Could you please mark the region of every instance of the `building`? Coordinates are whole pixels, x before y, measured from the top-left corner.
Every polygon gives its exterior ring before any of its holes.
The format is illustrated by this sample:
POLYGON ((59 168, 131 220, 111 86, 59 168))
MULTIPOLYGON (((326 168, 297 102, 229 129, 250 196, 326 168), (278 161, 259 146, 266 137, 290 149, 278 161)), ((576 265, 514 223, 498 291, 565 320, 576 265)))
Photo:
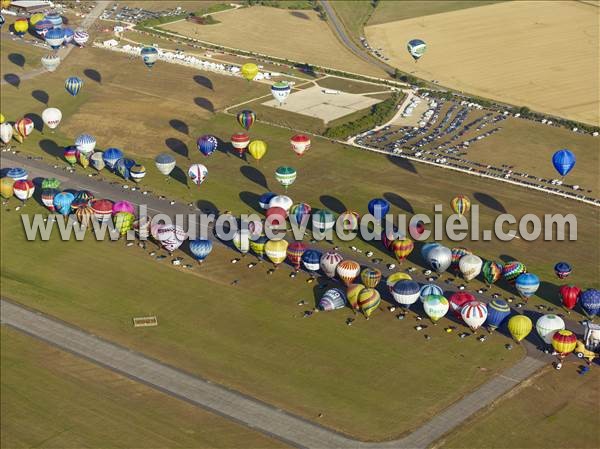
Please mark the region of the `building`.
POLYGON ((10 3, 10 8, 19 12, 23 12, 32 13, 39 12, 54 6, 53 3, 47 0, 15 0, 10 3))

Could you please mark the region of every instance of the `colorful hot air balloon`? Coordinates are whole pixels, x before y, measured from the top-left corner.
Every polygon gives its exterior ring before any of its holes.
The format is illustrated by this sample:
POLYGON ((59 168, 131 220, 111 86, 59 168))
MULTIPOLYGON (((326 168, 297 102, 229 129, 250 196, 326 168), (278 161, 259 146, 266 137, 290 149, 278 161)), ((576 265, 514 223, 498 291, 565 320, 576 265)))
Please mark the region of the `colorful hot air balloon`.
POLYGON ((13 185, 13 193, 20 201, 24 202, 32 196, 35 190, 35 187, 32 181, 28 180, 16 180, 13 185))
MULTIPOLYGON (((42 12, 38 13, 35 13, 30 16, 29 21, 30 25, 33 26, 38 22, 44 19, 45 17, 44 13, 40 13, 42 12)), ((1 7, 4 8, 4 6, 1 7)))
POLYGON ((450 297, 449 300, 450 309, 457 319, 462 319, 461 313, 462 309, 466 304, 477 300, 471 293, 464 291, 454 292, 450 297))
POLYGON ((237 120, 240 125, 247 131, 251 128, 254 123, 256 119, 256 115, 253 111, 249 110, 241 110, 237 115, 237 120))
POLYGON ((427 283, 429 284, 424 284, 420 289, 419 296, 420 302, 424 302, 425 298, 430 295, 438 295, 443 296, 444 292, 443 289, 436 284, 432 283, 427 283))
POLYGON ((115 172, 119 174, 124 180, 129 180, 130 176, 130 171, 136 164, 134 160, 126 158, 120 158, 115 164, 113 168, 115 172))
POLYGON ((248 146, 248 151, 251 156, 258 162, 266 154, 267 150, 267 145, 264 141, 260 140, 252 140, 248 146))
POLYGON ((234 235, 232 242, 236 249, 243 255, 244 255, 249 251, 250 247, 250 232, 246 229, 239 229, 234 235))
POLYGON ((392 243, 391 248, 398 262, 401 263, 410 255, 414 248, 414 244, 412 240, 408 238, 400 238, 392 243))
POLYGON ((555 332, 565 329, 565 324, 562 318, 556 315, 552 314, 546 314, 537 319, 536 324, 536 330, 541 339, 547 344, 552 344, 552 338, 555 332))
POLYGON ((418 300, 420 295, 420 287, 418 283, 412 280, 408 280, 398 280, 391 289, 391 293, 395 301, 402 306, 408 308, 418 300))
POLYGON ((393 287, 395 283, 401 280, 412 280, 411 276, 406 273, 398 271, 389 275, 386 279, 386 285, 389 291, 391 292, 393 287))
POLYGON ((32 120, 32 119, 25 117, 16 122, 14 126, 14 127, 18 134, 24 138, 30 135, 32 132, 34 128, 34 124, 32 120))
POLYGON ((73 96, 77 95, 81 89, 83 85, 83 80, 77 77, 70 77, 66 80, 65 84, 65 88, 68 93, 73 96))
POLYGON ((342 230, 347 231, 353 231, 357 230, 359 226, 360 216, 357 212, 347 210, 340 215, 337 220, 337 225, 341 227, 342 230))
POLYGON ((10 123, 0 123, 0 139, 4 144, 8 144, 13 136, 13 129, 10 123))
POLYGON ((297 172, 294 168, 287 166, 281 166, 276 169, 275 174, 275 179, 286 189, 295 182, 297 176, 297 172))
POLYGON ((65 191, 59 193, 55 195, 53 201, 55 210, 64 216, 71 214, 71 205, 74 201, 75 197, 71 192, 65 191))
POLYGON ((502 275, 505 280, 511 284, 514 284, 519 275, 523 274, 527 271, 525 265, 520 262, 516 261, 512 261, 505 264, 502 269, 502 275))
POLYGON ((287 213, 284 208, 278 207, 270 207, 265 214, 266 218, 265 227, 278 227, 284 228, 286 224, 285 222, 287 217, 287 213))
POLYGON ((247 80, 249 81, 253 80, 258 73, 259 69, 257 65, 253 63, 247 63, 243 65, 242 64, 241 72, 242 76, 247 80))
POLYGON ((20 37, 24 36, 27 31, 29 27, 28 20, 25 18, 19 18, 14 22, 13 27, 14 31, 16 35, 20 37))
POLYGON ((112 209, 112 214, 115 215, 120 212, 127 212, 133 214, 131 215, 135 215, 135 206, 131 203, 128 201, 121 200, 123 201, 118 201, 113 204, 112 209))
POLYGON ((155 164, 158 171, 165 176, 169 176, 169 175, 176 166, 176 161, 174 157, 168 154, 162 153, 155 157, 155 164))
POLYGON ((88 40, 89 38, 89 34, 85 31, 81 29, 76 29, 73 35, 73 39, 76 44, 81 47, 83 47, 88 40))
POLYGON ((423 40, 419 39, 411 39, 407 44, 407 49, 410 55, 414 58, 415 62, 423 56, 426 50, 426 44, 423 40))
POLYGON ((366 267, 360 274, 362 282, 367 288, 376 288, 379 283, 381 279, 382 275, 381 271, 375 268, 366 267))
POLYGON ((319 301, 318 308, 323 311, 329 311, 344 308, 346 303, 346 296, 341 290, 336 288, 333 288, 326 291, 319 301))
POLYGON ((133 229, 133 222, 136 220, 133 214, 126 212, 118 212, 113 216, 114 226, 117 231, 118 231, 120 236, 123 236, 127 234, 127 232, 133 229))
POLYGON ((359 310, 358 299, 360 294, 366 287, 361 284, 352 284, 347 287, 347 293, 346 291, 347 298, 351 308, 354 310, 359 310))
POLYGON ((86 190, 81 190, 76 193, 72 203, 71 204, 71 208, 74 210, 84 207, 88 206, 94 199, 94 195, 90 192, 86 190))
POLYGON ((462 257, 459 261, 459 269, 464 278, 467 282, 475 278, 480 274, 483 263, 481 258, 473 254, 469 254, 462 257))
POLYGON ((574 168, 576 161, 575 155, 571 151, 567 149, 562 149, 554 153, 552 160, 553 165, 557 172, 563 177, 565 176, 574 168))
POLYGON ((368 206, 368 211, 375 219, 380 221, 383 220, 388 213, 390 209, 390 203, 384 199, 380 198, 376 198, 369 201, 368 206))
MULTIPOLYGON (((312 211, 311 206, 306 203, 297 203, 290 208, 289 216, 290 220, 294 220, 296 224, 301 224, 303 220, 308 220, 312 211)), ((308 221, 305 222, 308 223, 308 221)))
POLYGON ((288 243, 286 240, 268 240, 265 245, 265 253, 271 262, 277 267, 280 263, 284 261, 287 255, 287 251, 288 243))
POLYGON ((568 330, 559 330, 553 334, 551 342, 554 349, 557 352, 560 359, 564 358, 569 354, 574 351, 577 343, 577 339, 576 335, 572 332, 568 330))
POLYGON ((509 332, 514 340, 519 343, 532 331, 533 324, 530 318, 524 315, 515 315, 509 319, 508 324, 508 328, 509 332))
POLYGON ((451 200, 451 206, 454 212, 459 215, 466 215, 470 209, 471 204, 469 198, 464 195, 459 195, 451 200))
POLYGON ((600 310, 600 291, 596 289, 590 288, 580 294, 579 302, 581 306, 589 317, 593 317, 599 314, 600 310))
POLYGON ((501 299, 493 299, 488 305, 488 315, 486 321, 489 330, 492 331, 498 328, 502 323, 510 314, 510 308, 507 302, 501 299))
POLYGON ((249 134, 243 132, 239 132, 241 133, 236 133, 231 136, 231 144, 234 149, 241 158, 248 147, 250 140, 249 134))
POLYGON ((73 42, 74 34, 74 30, 68 27, 63 27, 64 33, 65 31, 64 42, 66 44, 68 44, 73 42))
POLYGON ((135 164, 130 170, 130 176, 134 182, 138 183, 144 178, 146 174, 146 170, 144 166, 139 164, 135 164))
POLYGON ((68 146, 64 148, 63 156, 67 163, 68 163, 72 166, 76 164, 77 162, 77 151, 75 147, 73 146, 68 146))
POLYGON ((77 157, 78 161, 83 168, 86 170, 90 163, 89 157, 85 154, 78 151, 77 152, 77 157))
POLYGON ((250 240, 250 249, 255 253, 258 258, 262 260, 265 253, 265 247, 266 243, 268 240, 266 236, 264 235, 260 235, 259 237, 253 240, 250 240))
POLYGON ((377 290, 369 288, 365 288, 361 290, 358 296, 358 305, 360 309, 367 319, 368 319, 375 310, 379 307, 381 300, 379 292, 377 290))
POLYGON ((44 37, 47 44, 54 50, 58 50, 64 42, 65 34, 64 30, 60 28, 54 28, 47 31, 44 37))
POLYGON ((141 49, 140 55, 145 66, 151 70, 154 65, 159 57, 159 53, 157 49, 153 47, 148 46, 141 49))
MULTIPOLYGON (((100 171, 105 167, 105 163, 103 157, 103 153, 101 152, 93 152, 89 158, 92 167, 98 171, 100 171)), ((79 153, 82 154, 84 153, 79 153)))
POLYGON ((42 113, 42 119, 44 123, 48 128, 53 129, 57 128, 62 118, 62 114, 60 110, 56 108, 46 108, 42 113))
POLYGON ((92 220, 95 214, 93 209, 89 206, 85 206, 77 209, 75 213, 77 219, 83 227, 90 228, 93 224, 92 220))
POLYGON ((338 253, 334 251, 328 251, 321 257, 320 264, 321 269, 327 277, 332 278, 335 276, 337 267, 339 263, 343 260, 343 257, 338 253))
POLYGON ((299 156, 301 156, 310 149, 311 141, 310 137, 304 134, 297 134, 292 137, 290 141, 292 150, 299 156))
POLYGON ((278 102, 280 106, 285 102, 291 91, 291 85, 286 81, 279 81, 274 83, 271 87, 271 92, 274 99, 278 102))
POLYGON ((104 199, 99 199, 92 201, 90 205, 94 213, 96 219, 101 222, 105 222, 111 219, 112 215, 113 204, 110 200, 104 199))
POLYGON ((433 270, 439 273, 446 271, 449 267, 451 263, 452 256, 451 251, 449 248, 439 245, 428 250, 426 260, 433 270))
POLYGON ((7 176, 13 179, 14 181, 25 180, 28 178, 28 172, 24 169, 20 167, 16 167, 14 168, 10 168, 7 172, 7 176))
POLYGON ((307 249, 307 245, 302 242, 293 242, 288 245, 287 250, 287 257, 289 261, 292 265, 298 271, 300 270, 300 266, 303 254, 307 249))
POLYGON ((193 182, 198 185, 202 184, 206 178, 208 174, 208 170, 204 165, 200 164, 192 164, 188 170, 188 175, 193 182))
POLYGON ((499 280, 502 274, 502 265, 494 261, 486 260, 482 267, 482 272, 483 278, 487 285, 490 286, 494 283, 499 280))
POLYGON ((152 217, 143 215, 138 219, 133 222, 133 228, 139 240, 147 240, 151 235, 151 229, 150 229, 152 221, 152 217))
POLYGON ((451 247, 452 258, 451 267, 455 270, 459 270, 459 262, 460 258, 466 255, 472 254, 472 252, 466 248, 460 247, 453 247, 452 249, 451 247))
POLYGON ((571 285, 564 285, 559 288, 559 296, 561 300, 564 307, 569 310, 573 309, 577 303, 580 297, 581 293, 581 288, 571 285))
POLYGON ((423 307, 425 312, 434 324, 441 318, 446 315, 449 309, 449 302, 444 296, 440 295, 428 295, 423 302, 423 307))
POLYGON ((515 286, 520 296, 526 300, 535 294, 539 287, 540 283, 539 277, 537 275, 530 273, 524 273, 519 275, 515 282, 515 286))
POLYGON ((218 141, 215 136, 209 135, 204 135, 197 139, 197 147, 200 152, 205 156, 209 156, 217 149, 218 145, 218 141))
POLYGON ((33 27, 36 33, 39 37, 44 38, 48 32, 50 30, 54 28, 53 24, 48 20, 47 21, 45 18, 35 23, 37 24, 33 27))
POLYGON ((336 219, 333 213, 326 209, 320 209, 313 213, 312 218, 312 224, 313 232, 322 233, 328 230, 333 228, 335 225, 336 219))
POLYGON ((307 249, 302 255, 301 260, 304 267, 313 277, 314 273, 318 271, 320 267, 320 261, 323 254, 319 251, 311 249, 307 249))
POLYGON ((469 327, 473 332, 477 330, 485 321, 487 317, 487 309, 486 305, 482 302, 478 301, 470 301, 462 307, 461 312, 461 316, 463 320, 469 327))
POLYGON ((41 62, 43 66, 46 70, 50 72, 54 72, 59 65, 61 61, 60 57, 58 55, 54 54, 47 54, 49 55, 45 55, 41 58, 41 62))
POLYGON ((3 198, 7 199, 13 196, 14 192, 13 187, 15 180, 7 176, 0 179, 0 194, 3 198))
POLYGON ((347 287, 356 279, 360 272, 360 264, 354 261, 350 260, 343 260, 338 263, 336 268, 336 272, 338 276, 347 287))
POLYGON ((91 155, 94 151, 96 144, 96 139, 92 136, 88 134, 82 134, 77 137, 75 141, 75 146, 79 152, 87 155, 91 155))
POLYGON ((203 239, 197 238, 199 239, 189 240, 189 247, 190 251, 195 259, 201 264, 205 259, 211 252, 213 247, 212 241, 207 239, 203 239))
POLYGON ((259 197, 259 205, 263 210, 267 210, 270 206, 270 202, 273 198, 277 196, 277 194, 273 192, 266 192, 259 197))
POLYGON ((157 224, 151 227, 151 234, 160 244, 165 250, 171 254, 180 247, 187 237, 187 235, 181 227, 173 225, 157 224))
POLYGON ((436 242, 431 242, 429 243, 425 243, 421 248, 421 257, 426 261, 428 261, 428 255, 431 250, 436 247, 440 246, 442 245, 436 242))
POLYGON ((564 279, 568 277, 571 273, 572 271, 572 267, 569 263, 565 262, 559 262, 554 266, 554 270, 556 275, 559 279, 564 279))
POLYGON ((55 29, 62 29, 63 20, 61 15, 57 12, 51 12, 45 16, 45 19, 52 23, 52 24, 55 29))

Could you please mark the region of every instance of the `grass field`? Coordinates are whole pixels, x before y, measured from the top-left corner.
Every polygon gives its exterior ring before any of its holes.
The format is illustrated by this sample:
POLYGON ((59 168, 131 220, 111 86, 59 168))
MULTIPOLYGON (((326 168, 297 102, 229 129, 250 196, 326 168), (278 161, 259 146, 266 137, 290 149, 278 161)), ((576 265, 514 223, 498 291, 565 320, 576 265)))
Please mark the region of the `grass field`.
POLYGON ((3 448, 72 448, 76 447, 97 448, 119 447, 152 448, 267 448, 286 447, 279 442, 166 395, 6 327, 1 327, 1 361, 2 365, 1 388, 1 443, 3 448))
POLYGON ((468 449, 479 447, 494 449, 514 448, 535 449, 542 447, 549 449, 569 448, 590 449, 600 447, 600 436, 596 430, 598 421, 597 406, 600 401, 600 395, 597 386, 600 381, 600 370, 596 367, 583 377, 577 376, 578 363, 570 363, 564 365, 561 371, 549 370, 526 384, 515 393, 502 400, 482 415, 467 423, 435 447, 441 448, 468 449))
POLYGON ((318 85, 324 88, 339 90, 345 92, 358 94, 384 91, 389 90, 380 85, 373 84, 357 81, 337 77, 331 76, 330 76, 317 80, 318 85))
POLYGON ((45 49, 14 41, 6 35, 2 35, 2 44, 0 56, 0 65, 3 77, 7 73, 11 73, 18 76, 27 71, 41 67, 41 57, 48 52, 43 50, 45 49))
POLYGON ((164 25, 164 29, 209 42, 261 53, 300 62, 304 62, 369 75, 383 77, 385 74, 352 54, 338 41, 326 22, 321 20, 315 12, 309 10, 297 11, 257 6, 222 13, 218 15, 219 24, 208 26, 201 26, 185 21, 164 25))
POLYGON ((383 53, 389 57, 393 65, 416 76, 429 80, 438 80, 440 84, 473 94, 528 107, 534 110, 593 124, 599 125, 600 88, 597 74, 599 47, 598 9, 592 5, 573 2, 523 2, 503 3, 370 26, 365 31, 371 46, 383 48, 383 53), (406 50, 404 43, 417 36, 428 43, 427 53, 416 65, 406 50))

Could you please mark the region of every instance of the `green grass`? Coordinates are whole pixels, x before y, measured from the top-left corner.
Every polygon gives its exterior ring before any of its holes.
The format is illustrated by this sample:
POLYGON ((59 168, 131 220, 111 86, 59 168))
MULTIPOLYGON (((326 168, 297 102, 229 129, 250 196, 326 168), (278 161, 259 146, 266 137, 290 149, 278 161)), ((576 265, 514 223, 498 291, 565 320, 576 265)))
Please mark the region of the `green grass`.
MULTIPOLYGON (((50 52, 50 50, 45 51, 43 48, 35 47, 25 42, 16 41, 11 39, 7 36, 3 34, 0 55, 0 71, 3 76, 7 73, 12 73, 18 76, 23 74, 29 70, 36 69, 41 67, 41 57, 45 54, 50 52)), ((28 37, 28 40, 33 38, 28 37)), ((3 92, 5 88, 3 85, 3 92)))
POLYGON ((384 86, 346 79, 332 76, 317 80, 318 85, 324 88, 339 90, 350 93, 361 94, 371 92, 379 92, 387 90, 384 86))
POLYGON ((266 448, 285 447, 283 444, 186 403, 163 394, 35 339, 3 326, 1 330, 1 360, 2 366, 1 389, 1 443, 4 448, 68 448, 76 447, 99 448, 232 448, 266 448))
POLYGON ((200 9, 196 11, 195 10, 195 15, 200 16, 228 10, 233 8, 234 7, 230 5, 232 4, 218 3, 217 4, 211 5, 200 9))
POLYGON ((363 29, 364 25, 368 20, 375 10, 372 6, 371 1, 364 0, 358 1, 337 0, 330 2, 338 17, 342 22, 347 32, 354 41, 359 43, 359 37, 364 36, 363 29))
POLYGON ((499 402, 481 416, 470 421, 448 436, 445 441, 436 447, 447 449, 467 449, 479 447, 494 449, 514 448, 531 449, 540 448, 557 449, 566 447, 583 449, 587 448, 592 449, 600 446, 600 436, 597 430, 597 407, 600 400, 598 385, 600 381, 600 373, 597 367, 591 369, 590 373, 581 377, 576 374, 578 363, 569 363, 564 365, 561 371, 549 370, 533 380, 515 394, 499 402))

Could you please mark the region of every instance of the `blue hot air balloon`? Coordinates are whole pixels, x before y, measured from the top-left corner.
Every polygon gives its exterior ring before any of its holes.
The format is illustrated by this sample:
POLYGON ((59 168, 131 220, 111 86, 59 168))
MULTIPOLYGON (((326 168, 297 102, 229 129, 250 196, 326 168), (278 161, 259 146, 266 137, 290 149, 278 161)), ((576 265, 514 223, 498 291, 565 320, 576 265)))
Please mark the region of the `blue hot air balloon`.
POLYGON ((600 310, 600 291, 596 289, 588 289, 581 293, 579 300, 581 306, 587 314, 588 316, 592 317, 599 314, 600 310))
POLYGON ((490 330, 493 330, 499 327, 506 318, 510 315, 511 311, 509 306, 507 302, 501 299, 493 299, 487 306, 487 315, 486 322, 490 330))
POLYGON ((554 266, 554 270, 556 275, 559 279, 564 279, 570 275, 572 271, 572 267, 569 263, 565 262, 559 262, 554 266))
POLYGON ((419 39, 411 39, 407 45, 407 49, 411 56, 414 58, 415 62, 422 57, 426 50, 426 44, 423 40, 419 39))
POLYGON ((81 89, 83 85, 83 80, 77 77, 70 77, 66 80, 65 84, 65 88, 69 94, 73 96, 77 95, 81 89))
POLYGON ((205 239, 195 239, 189 241, 189 247, 190 251, 195 259, 201 264, 208 255, 209 255, 212 250, 213 245, 211 240, 205 239))
POLYGON ((217 148, 218 142, 215 136, 209 135, 205 135, 200 137, 197 141, 197 147, 200 152, 205 156, 210 156, 217 148))
POLYGON ((259 204, 262 209, 267 210, 269 207, 270 201, 278 194, 271 192, 267 192, 260 196, 259 200, 259 204))
POLYGON ((333 288, 326 291, 319 301, 318 306, 320 310, 327 311, 339 309, 345 307, 346 301, 346 296, 342 290, 335 288, 333 288))
POLYGON ((62 16, 58 13, 54 12, 52 12, 43 17, 45 18, 43 19, 48 21, 53 25, 54 29, 63 27, 62 26, 63 22, 62 16))
POLYGON ((123 154, 122 151, 116 148, 108 148, 103 154, 103 159, 105 164, 109 169, 113 170, 117 161, 123 158, 123 154))
POLYGON ((28 173, 25 169, 18 167, 16 168, 10 168, 7 172, 7 176, 13 179, 14 181, 25 180, 28 178, 28 173))
POLYGON ((539 287, 540 283, 539 277, 532 273, 523 273, 518 276, 515 282, 515 286, 520 295, 524 298, 527 299, 535 294, 539 287))
POLYGON ((53 28, 48 31, 45 36, 45 40, 48 45, 54 50, 58 50, 64 41, 65 33, 61 28, 53 28))
POLYGON ((159 54, 158 50, 156 48, 148 46, 143 48, 140 53, 143 62, 147 67, 151 69, 157 61, 159 54))
POLYGON ((425 284, 420 288, 419 295, 419 299, 423 302, 427 296, 432 295, 438 295, 443 296, 444 292, 443 289, 436 284, 432 283, 428 283, 430 284, 425 284))
POLYGON ((73 29, 69 28, 70 27, 67 27, 63 28, 65 34, 64 36, 64 40, 65 44, 71 43, 73 41, 74 33, 73 29))
POLYGON ((322 255, 320 251, 309 249, 302 254, 301 259, 303 265, 311 274, 319 270, 320 266, 320 262, 322 255))
POLYGON ((53 203, 55 208, 60 214, 65 216, 70 214, 71 210, 71 205, 76 197, 70 192, 65 191, 57 194, 54 197, 53 203))
POLYGON ((1 29, 5 22, 5 18, 1 15, 0 16, 0 29, 1 29))
POLYGON ((129 180, 131 168, 137 163, 134 160, 125 158, 121 158, 115 163, 114 167, 114 171, 118 173, 122 177, 126 180, 129 180))
POLYGON ((375 217, 375 219, 381 221, 390 210, 390 203, 384 199, 380 198, 375 198, 368 203, 368 210, 371 215, 375 217))
POLYGON ((555 168, 559 174, 563 177, 565 176, 574 168, 576 161, 575 155, 571 151, 567 149, 562 149, 556 152, 555 152, 552 158, 552 162, 555 168))

